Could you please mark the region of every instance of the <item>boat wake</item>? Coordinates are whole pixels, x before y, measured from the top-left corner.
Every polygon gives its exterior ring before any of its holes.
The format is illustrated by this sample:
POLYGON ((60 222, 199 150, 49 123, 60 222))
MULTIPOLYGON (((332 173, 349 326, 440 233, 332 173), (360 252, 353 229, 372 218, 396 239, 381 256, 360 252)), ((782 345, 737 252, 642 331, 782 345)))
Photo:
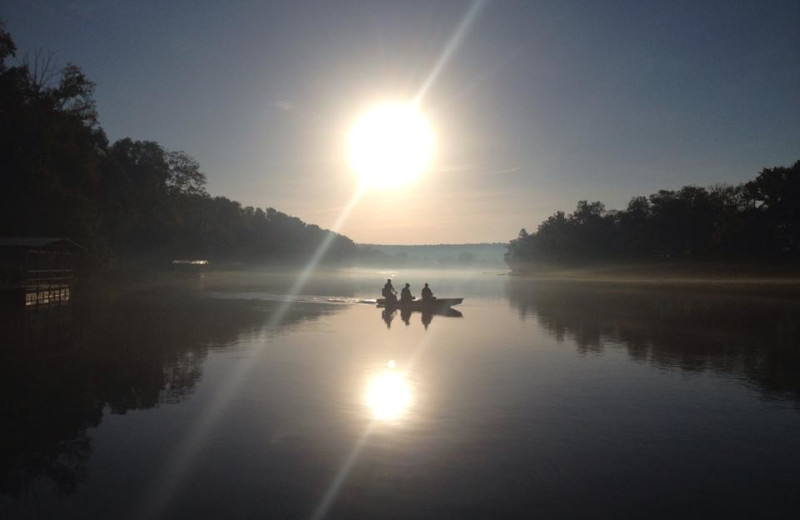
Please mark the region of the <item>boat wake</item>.
POLYGON ((352 297, 344 297, 317 295, 294 295, 278 294, 255 291, 238 291, 236 292, 215 292, 209 293, 209 297, 217 299, 233 299, 252 300, 276 302, 287 303, 305 303, 328 304, 338 304, 347 305, 363 303, 368 303, 375 304, 376 300, 372 299, 363 299, 352 297))

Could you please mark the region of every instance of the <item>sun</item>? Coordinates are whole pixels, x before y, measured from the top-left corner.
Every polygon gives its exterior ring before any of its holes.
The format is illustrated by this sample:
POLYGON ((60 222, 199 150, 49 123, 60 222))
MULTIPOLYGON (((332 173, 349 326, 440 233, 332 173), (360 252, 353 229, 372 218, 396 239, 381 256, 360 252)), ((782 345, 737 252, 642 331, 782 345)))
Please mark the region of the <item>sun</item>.
POLYGON ((412 103, 394 103, 381 105, 373 108, 359 117, 350 131, 347 144, 349 161, 353 169, 359 176, 364 186, 386 188, 404 185, 418 178, 426 169, 432 158, 434 147, 434 136, 430 126, 416 105, 412 103))

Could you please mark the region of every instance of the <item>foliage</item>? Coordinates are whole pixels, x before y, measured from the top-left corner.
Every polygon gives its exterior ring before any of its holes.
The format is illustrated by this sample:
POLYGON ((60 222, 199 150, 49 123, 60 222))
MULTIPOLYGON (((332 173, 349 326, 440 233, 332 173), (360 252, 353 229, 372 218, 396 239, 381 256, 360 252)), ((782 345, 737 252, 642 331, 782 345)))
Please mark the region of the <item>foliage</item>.
POLYGON ((101 174, 102 151, 106 141, 104 134, 96 125, 96 113, 92 96, 93 86, 75 66, 69 65, 62 70, 58 81, 50 84, 39 83, 27 64, 8 66, 7 61, 16 54, 13 42, 5 29, 0 26, 0 142, 4 143, 0 159, 0 234, 70 236, 98 251, 103 248, 103 241, 98 232, 102 220, 94 203, 101 174))
POLYGON ((709 187, 686 186, 677 191, 661 190, 647 197, 638 196, 631 199, 626 209, 609 212, 601 202, 579 201, 574 212, 568 215, 560 210, 540 224, 536 233, 530 234, 524 229, 507 246, 506 260, 513 269, 521 269, 535 263, 570 265, 609 261, 650 260, 790 260, 800 258, 800 160, 792 166, 763 169, 753 181, 734 186, 720 185, 709 187))
MULTIPOLYGON (((246 262, 291 261, 310 256, 331 233, 275 210, 246 207, 223 197, 210 197, 205 188, 206 178, 197 161, 183 151, 168 151, 155 141, 135 141, 126 137, 110 144, 99 124, 93 94, 94 86, 77 66, 70 64, 54 73, 49 60, 42 62, 11 64, 17 50, 9 33, 0 24, 0 141, 4 144, 0 159, 0 235, 29 236, 68 236, 89 249, 90 257, 98 263, 119 259, 148 258, 160 263, 173 258, 198 258, 246 262)), ((326 259, 342 261, 356 257, 356 246, 350 239, 334 233, 326 259)))

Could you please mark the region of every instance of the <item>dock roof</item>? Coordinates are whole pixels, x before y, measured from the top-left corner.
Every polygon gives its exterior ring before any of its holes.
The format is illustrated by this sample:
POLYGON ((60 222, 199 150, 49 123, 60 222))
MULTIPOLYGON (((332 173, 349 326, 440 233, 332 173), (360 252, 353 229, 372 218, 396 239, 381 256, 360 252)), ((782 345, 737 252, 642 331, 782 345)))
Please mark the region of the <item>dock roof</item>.
POLYGON ((0 236, 0 247, 17 248, 32 248, 55 247, 66 247, 84 250, 83 247, 66 237, 4 237, 0 236))

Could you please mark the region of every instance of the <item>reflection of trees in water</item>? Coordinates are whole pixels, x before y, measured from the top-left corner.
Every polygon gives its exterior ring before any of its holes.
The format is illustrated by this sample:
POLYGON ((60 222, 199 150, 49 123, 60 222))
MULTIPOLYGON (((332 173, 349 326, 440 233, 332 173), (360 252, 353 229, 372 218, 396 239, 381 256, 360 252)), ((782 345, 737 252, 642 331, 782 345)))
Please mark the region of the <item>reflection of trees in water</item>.
POLYGON ((102 406, 87 395, 87 383, 84 377, 64 366, 61 358, 43 360, 16 360, 13 364, 4 359, 0 373, 0 412, 4 426, 0 431, 0 493, 19 497, 26 489, 33 494, 39 491, 48 490, 64 493, 74 492, 84 476, 90 450, 86 429, 98 425, 102 415, 102 406))
POLYGON ((800 301, 740 293, 722 294, 704 290, 657 289, 632 286, 622 287, 602 284, 511 281, 507 286, 507 296, 522 317, 535 316, 539 324, 560 342, 570 340, 581 353, 600 352, 608 345, 618 345, 624 347, 632 359, 661 367, 676 368, 689 372, 710 371, 733 375, 756 384, 767 396, 790 397, 800 404, 800 307, 800 301))
MULTIPOLYGON (((72 316, 72 330, 68 343, 57 347, 25 344, 25 332, 15 325, 11 331, 1 330, 4 341, 15 340, 21 345, 3 345, 0 355, 0 413, 4 427, 0 431, 0 494, 21 498, 44 492, 73 493, 84 479, 91 448, 88 429, 99 426, 105 410, 119 415, 131 410, 152 408, 161 403, 175 403, 185 399, 202 376, 202 369, 209 349, 225 347, 244 335, 262 333, 262 327, 278 303, 192 298, 187 300, 177 295, 148 294, 133 297, 92 299, 85 305, 68 309, 72 316)), ((334 307, 322 305, 294 305, 280 326, 287 326, 331 312, 334 307)))

